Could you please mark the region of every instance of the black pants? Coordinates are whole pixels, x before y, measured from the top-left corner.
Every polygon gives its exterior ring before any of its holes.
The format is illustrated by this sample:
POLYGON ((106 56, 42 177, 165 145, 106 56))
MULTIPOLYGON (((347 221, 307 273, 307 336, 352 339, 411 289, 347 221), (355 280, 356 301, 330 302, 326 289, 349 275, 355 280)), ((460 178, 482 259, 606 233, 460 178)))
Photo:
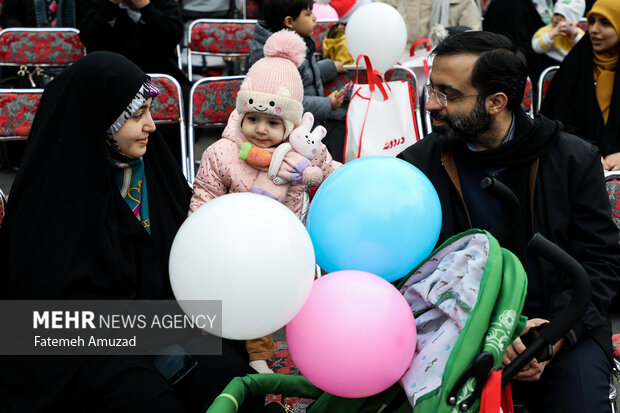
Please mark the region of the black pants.
MULTIPOLYGON (((92 361, 97 371, 88 368, 82 369, 82 383, 89 382, 84 392, 91 395, 87 401, 80 397, 84 412, 98 412, 133 413, 137 412, 162 413, 183 413, 188 412, 204 413, 213 401, 233 377, 254 373, 245 360, 237 351, 234 344, 223 340, 221 356, 194 356, 199 364, 176 385, 171 386, 152 365, 149 357, 109 357, 92 361), (98 380, 94 375, 100 375, 98 380)), ((264 404, 264 396, 255 400, 246 400, 239 412, 259 412, 264 404)))
POLYGON ((513 380, 511 384, 515 405, 523 404, 530 413, 576 413, 593 412, 602 413, 612 411, 608 400, 610 369, 609 361, 602 349, 593 338, 583 338, 571 349, 566 349, 560 352, 546 367, 540 381, 528 383, 513 380))

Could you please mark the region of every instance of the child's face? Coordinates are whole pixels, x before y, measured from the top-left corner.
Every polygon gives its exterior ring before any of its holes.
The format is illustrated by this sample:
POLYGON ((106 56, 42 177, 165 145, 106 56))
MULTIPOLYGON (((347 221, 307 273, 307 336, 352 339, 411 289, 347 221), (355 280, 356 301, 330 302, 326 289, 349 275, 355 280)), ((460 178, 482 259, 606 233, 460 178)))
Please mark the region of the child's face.
POLYGON ((564 22, 566 22, 566 20, 563 15, 557 13, 553 15, 552 20, 551 22, 553 27, 557 27, 560 24, 564 22))
POLYGON ((122 126, 115 135, 116 140, 122 153, 132 158, 136 159, 142 157, 145 153, 147 148, 149 133, 155 131, 156 127, 150 113, 150 106, 153 98, 149 98, 122 126))
POLYGON ((256 146, 262 148, 267 148, 279 145, 283 141, 285 132, 285 127, 281 118, 273 115, 252 112, 246 114, 241 125, 241 131, 247 141, 256 146))
POLYGON ((291 21, 289 29, 293 30, 301 36, 310 37, 312 36, 314 29, 316 25, 316 18, 313 13, 311 8, 307 8, 309 9, 302 10, 298 16, 291 21))

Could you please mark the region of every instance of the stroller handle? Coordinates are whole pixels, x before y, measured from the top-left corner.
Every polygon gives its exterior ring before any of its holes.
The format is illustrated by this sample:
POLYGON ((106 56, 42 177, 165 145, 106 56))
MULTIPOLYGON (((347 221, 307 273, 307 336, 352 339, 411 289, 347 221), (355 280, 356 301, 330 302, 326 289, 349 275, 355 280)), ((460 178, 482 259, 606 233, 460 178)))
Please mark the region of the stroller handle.
POLYGON ((549 323, 540 328, 540 335, 530 343, 524 352, 505 368, 502 375, 502 387, 506 384, 533 358, 538 357, 549 344, 554 344, 578 322, 588 307, 591 297, 591 291, 590 280, 585 270, 581 264, 558 246, 537 232, 530 241, 529 245, 538 256, 545 259, 567 275, 571 280, 573 288, 573 293, 569 304, 549 323))
POLYGON ((485 177, 480 182, 480 188, 486 193, 492 196, 501 202, 503 209, 501 217, 498 221, 489 231, 498 241, 501 246, 511 251, 518 257, 521 262, 524 262, 525 251, 525 247, 519 244, 518 237, 513 236, 519 229, 519 222, 514 218, 520 216, 520 204, 519 200, 516 196, 507 186, 497 179, 489 177, 485 177))

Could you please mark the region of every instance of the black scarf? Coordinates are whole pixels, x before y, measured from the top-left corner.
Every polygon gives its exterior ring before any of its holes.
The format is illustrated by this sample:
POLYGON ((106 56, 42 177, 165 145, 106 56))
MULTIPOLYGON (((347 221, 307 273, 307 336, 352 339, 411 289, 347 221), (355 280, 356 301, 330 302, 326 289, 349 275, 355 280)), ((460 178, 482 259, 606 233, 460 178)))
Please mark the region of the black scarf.
POLYGON ((528 240, 532 235, 530 225, 525 226, 526 231, 521 230, 522 225, 531 222, 531 203, 529 189, 531 163, 545 154, 556 141, 561 124, 557 122, 550 121, 543 117, 539 117, 533 121, 520 109, 515 114, 515 136, 509 141, 494 149, 482 151, 471 151, 463 142, 452 146, 455 157, 477 168, 488 169, 506 168, 504 182, 514 193, 520 202, 520 219, 503 214, 501 219, 490 231, 499 241, 501 245, 516 254, 525 265, 525 250, 528 240))
POLYGON ((106 130, 125 109, 147 77, 139 68, 122 56, 107 52, 94 52, 75 63, 48 85, 42 97, 29 137, 27 151, 11 190, 6 216, 0 234, 0 260, 3 264, 1 283, 2 296, 7 298, 56 299, 121 298, 125 299, 142 298, 160 299, 172 297, 168 276, 168 255, 174 235, 186 216, 190 195, 190 190, 175 160, 158 134, 152 132, 144 159, 151 224, 151 235, 142 227, 120 195, 107 160, 106 145, 106 130))
POLYGON ((310 37, 303 36, 304 41, 306 45, 306 59, 310 61, 312 56, 315 54, 316 50, 316 44, 314 40, 310 37))
POLYGON ((591 42, 587 32, 566 57, 551 83, 543 101, 541 112, 550 118, 562 121, 566 126, 566 130, 582 138, 598 147, 603 156, 618 152, 620 152, 620 76, 617 69, 615 75, 612 99, 607 124, 605 124, 596 96, 593 75, 593 54, 591 42))

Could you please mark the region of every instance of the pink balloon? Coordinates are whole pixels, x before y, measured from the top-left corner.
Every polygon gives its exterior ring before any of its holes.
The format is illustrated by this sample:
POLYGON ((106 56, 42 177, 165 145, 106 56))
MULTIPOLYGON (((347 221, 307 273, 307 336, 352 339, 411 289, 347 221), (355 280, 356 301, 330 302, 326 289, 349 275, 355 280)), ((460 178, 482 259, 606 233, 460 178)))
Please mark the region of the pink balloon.
POLYGON ((347 270, 328 274, 315 281, 308 299, 300 311, 287 326, 286 333, 289 351, 294 362, 304 376, 321 389, 335 395, 350 398, 365 397, 376 394, 388 388, 400 379, 411 364, 416 346, 416 331, 414 317, 405 299, 395 287, 381 277, 366 272, 347 270))
POLYGON ((320 4, 315 2, 312 9, 313 13, 318 20, 338 20, 338 15, 336 11, 330 5, 326 4, 320 4))

